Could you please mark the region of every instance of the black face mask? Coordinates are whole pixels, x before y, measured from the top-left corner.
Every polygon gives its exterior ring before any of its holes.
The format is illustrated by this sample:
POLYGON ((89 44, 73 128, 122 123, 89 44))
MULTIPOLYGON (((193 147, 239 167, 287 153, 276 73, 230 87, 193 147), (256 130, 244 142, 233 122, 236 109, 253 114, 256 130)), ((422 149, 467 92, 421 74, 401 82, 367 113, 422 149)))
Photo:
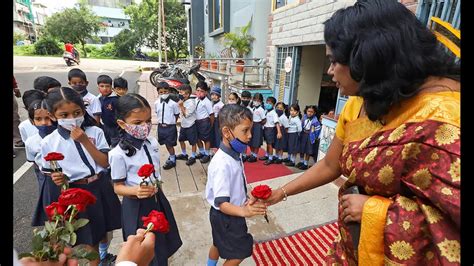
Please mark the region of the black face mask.
POLYGON ((277 115, 280 116, 285 112, 282 110, 276 110, 277 115))
POLYGON ((87 86, 85 85, 76 85, 71 87, 76 91, 80 93, 82 93, 87 90, 87 86))
POLYGON ((178 94, 178 99, 180 100, 184 100, 184 96, 182 94, 178 94))
POLYGON ((241 101, 243 106, 247 107, 249 105, 250 101, 251 100, 243 100, 241 101))

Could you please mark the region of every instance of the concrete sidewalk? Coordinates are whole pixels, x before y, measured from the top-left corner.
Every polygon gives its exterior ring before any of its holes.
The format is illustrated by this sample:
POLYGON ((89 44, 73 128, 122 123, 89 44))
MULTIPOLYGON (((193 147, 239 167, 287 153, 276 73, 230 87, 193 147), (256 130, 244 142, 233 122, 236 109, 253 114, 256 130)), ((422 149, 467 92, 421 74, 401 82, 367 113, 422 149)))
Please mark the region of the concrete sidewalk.
MULTIPOLYGON (((206 178, 201 176, 207 174, 207 164, 203 164, 201 169, 186 171, 177 175, 176 179, 178 184, 194 179, 195 187, 172 189, 170 185, 166 186, 166 179, 163 190, 173 209, 183 243, 182 247, 169 260, 169 265, 202 265, 206 264, 209 247, 212 243, 211 229, 209 221, 209 212, 210 206, 205 199, 204 191, 206 178), (195 171, 200 172, 195 175, 195 171)), ((247 224, 255 242, 260 242, 283 237, 313 227, 333 221, 337 218, 337 196, 338 186, 331 183, 322 187, 292 196, 288 200, 269 207, 268 216, 271 223, 267 223, 263 217, 254 217, 247 219, 247 224)), ((140 79, 143 80, 140 87, 139 93, 146 98, 152 106, 156 98, 156 90, 149 84, 147 73, 144 73, 140 79)), ((249 184, 249 189, 260 184, 265 184, 275 189, 297 177, 300 173, 249 184)), ((118 254, 122 241, 121 231, 116 229, 109 253, 118 254)), ((248 258, 241 265, 256 265, 252 258, 248 258)), ((168 154, 161 156, 163 164, 168 154)), ((152 121, 156 123, 154 111, 152 121)), ((166 175, 166 171, 161 170, 162 175, 166 175)), ((219 265, 223 265, 223 260, 219 260, 219 265)), ((181 168, 176 167, 177 171, 182 172, 181 168)), ((152 134, 156 135, 156 126, 152 134)), ((166 153, 166 148, 159 148, 166 153)), ((197 161, 196 165, 201 164, 197 161)))

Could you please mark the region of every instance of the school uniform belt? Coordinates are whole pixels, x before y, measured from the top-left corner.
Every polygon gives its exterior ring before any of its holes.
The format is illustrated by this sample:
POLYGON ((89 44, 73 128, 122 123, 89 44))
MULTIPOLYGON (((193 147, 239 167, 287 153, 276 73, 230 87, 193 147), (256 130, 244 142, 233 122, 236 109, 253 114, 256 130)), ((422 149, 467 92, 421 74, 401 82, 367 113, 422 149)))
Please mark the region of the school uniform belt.
POLYGON ((209 120, 211 119, 208 117, 201 119, 196 119, 196 121, 200 121, 209 120))
POLYGON ((85 178, 80 179, 72 182, 70 183, 77 184, 88 184, 93 182, 99 179, 99 177, 96 173, 95 175, 85 178))
POLYGON ((160 123, 157 125, 163 127, 173 126, 176 124, 168 124, 164 123, 160 123))

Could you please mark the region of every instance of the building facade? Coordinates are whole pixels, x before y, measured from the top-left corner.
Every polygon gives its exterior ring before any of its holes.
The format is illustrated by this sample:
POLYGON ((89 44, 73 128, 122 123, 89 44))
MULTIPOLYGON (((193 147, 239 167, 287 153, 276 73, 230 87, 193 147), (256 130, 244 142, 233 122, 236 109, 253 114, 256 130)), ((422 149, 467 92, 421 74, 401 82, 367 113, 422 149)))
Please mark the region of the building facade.
MULTIPOLYGON (((130 25, 130 17, 124 13, 123 7, 131 4, 131 0, 89 0, 88 3, 91 7, 92 11, 101 18, 104 27, 97 35, 100 39, 99 44, 105 44, 111 42, 114 37, 124 29, 129 29, 130 25)), ((93 43, 95 42, 89 39, 89 43, 93 43)))
POLYGON ((32 8, 32 4, 30 0, 13 0, 13 28, 14 32, 23 33, 30 41, 34 41, 36 38, 36 34, 35 29, 36 31, 34 20, 34 16, 32 8))

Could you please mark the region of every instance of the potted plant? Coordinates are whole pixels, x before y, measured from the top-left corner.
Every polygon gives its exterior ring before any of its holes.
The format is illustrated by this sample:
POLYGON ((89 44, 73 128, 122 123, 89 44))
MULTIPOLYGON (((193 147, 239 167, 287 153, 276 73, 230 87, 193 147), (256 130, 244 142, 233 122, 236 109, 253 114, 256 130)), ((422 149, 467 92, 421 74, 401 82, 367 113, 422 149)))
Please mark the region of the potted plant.
POLYGON ((245 26, 240 28, 238 32, 230 32, 224 34, 224 39, 225 45, 232 49, 235 53, 238 59, 235 63, 242 66, 237 66, 237 72, 243 72, 244 66, 243 68, 244 63, 241 59, 249 53, 251 49, 251 44, 256 39, 247 32, 250 28, 252 19, 245 26))
POLYGON ((218 61, 216 60, 214 60, 218 57, 213 53, 209 55, 209 57, 211 60, 210 64, 211 68, 211 70, 217 71, 218 69, 218 61))

